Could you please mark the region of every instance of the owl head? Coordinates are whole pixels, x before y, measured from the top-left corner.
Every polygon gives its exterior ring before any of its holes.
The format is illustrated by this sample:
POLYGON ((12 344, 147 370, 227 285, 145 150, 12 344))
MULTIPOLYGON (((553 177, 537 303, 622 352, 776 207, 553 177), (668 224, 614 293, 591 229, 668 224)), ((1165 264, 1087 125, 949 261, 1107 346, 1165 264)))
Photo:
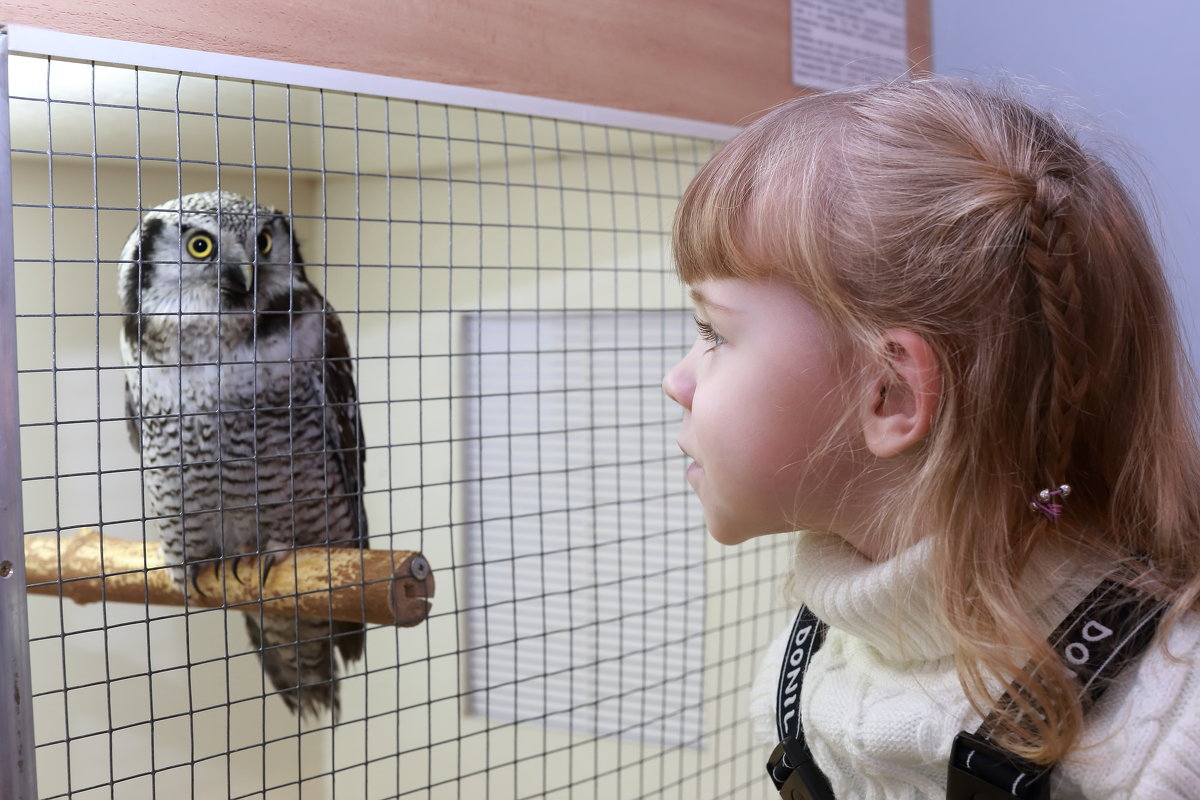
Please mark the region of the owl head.
POLYGON ((119 290, 126 314, 204 314, 254 311, 278 307, 281 297, 285 303, 295 288, 307 283, 299 250, 285 214, 232 192, 203 192, 169 200, 146 213, 139 227, 132 232, 121 254, 119 290))

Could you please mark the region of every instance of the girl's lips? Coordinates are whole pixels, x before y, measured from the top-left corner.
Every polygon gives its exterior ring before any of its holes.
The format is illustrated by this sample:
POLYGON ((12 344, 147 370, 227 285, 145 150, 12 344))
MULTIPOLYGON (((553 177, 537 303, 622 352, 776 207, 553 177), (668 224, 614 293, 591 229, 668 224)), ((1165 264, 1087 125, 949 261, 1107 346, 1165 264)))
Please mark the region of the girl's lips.
POLYGON ((682 445, 677 443, 681 452, 690 460, 686 469, 686 475, 690 483, 692 476, 703 470, 701 466, 682 445))

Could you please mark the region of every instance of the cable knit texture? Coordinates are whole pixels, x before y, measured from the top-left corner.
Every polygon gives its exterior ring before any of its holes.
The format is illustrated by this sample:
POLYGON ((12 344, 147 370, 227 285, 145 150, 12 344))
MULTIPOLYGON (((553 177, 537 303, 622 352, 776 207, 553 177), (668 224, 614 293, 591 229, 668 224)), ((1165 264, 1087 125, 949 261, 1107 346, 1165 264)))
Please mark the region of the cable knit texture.
MULTIPOLYGON (((836 536, 803 533, 797 546, 796 585, 805 602, 830 628, 824 647, 814 657, 804 682, 801 703, 803 725, 811 750, 840 798, 860 800, 945 797, 945 778, 951 743, 960 729, 974 730, 981 721, 964 696, 953 664, 951 635, 937 608, 929 562, 929 542, 920 543, 887 562, 871 563, 836 536)), ((1200 669, 1195 659, 1200 650, 1200 616, 1190 613, 1173 628, 1164 646, 1157 640, 1137 663, 1128 666, 1088 715, 1080 746, 1054 771, 1054 800, 1088 799, 1200 798, 1200 669)), ((1021 580, 1022 597, 1047 636, 1099 581, 1100 571, 1047 546, 1037 551, 1021 580)), ((775 742, 774 696, 787 630, 769 647, 751 694, 750 708, 756 731, 765 742, 775 742)))

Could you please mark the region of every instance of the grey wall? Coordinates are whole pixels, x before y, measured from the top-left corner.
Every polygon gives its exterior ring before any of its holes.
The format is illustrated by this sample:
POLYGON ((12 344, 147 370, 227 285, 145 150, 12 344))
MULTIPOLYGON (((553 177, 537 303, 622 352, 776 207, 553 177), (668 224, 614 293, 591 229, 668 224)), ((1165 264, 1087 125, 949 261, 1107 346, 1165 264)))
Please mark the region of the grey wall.
POLYGON ((1044 86, 1057 105, 1069 100, 1081 107, 1073 116, 1115 135, 1148 180, 1157 203, 1163 256, 1177 295, 1195 363, 1200 364, 1200 192, 1200 44, 1200 4, 1192 0, 1053 0, 1006 0, 992 3, 979 0, 932 0, 934 71, 995 82, 1003 75, 1044 86))

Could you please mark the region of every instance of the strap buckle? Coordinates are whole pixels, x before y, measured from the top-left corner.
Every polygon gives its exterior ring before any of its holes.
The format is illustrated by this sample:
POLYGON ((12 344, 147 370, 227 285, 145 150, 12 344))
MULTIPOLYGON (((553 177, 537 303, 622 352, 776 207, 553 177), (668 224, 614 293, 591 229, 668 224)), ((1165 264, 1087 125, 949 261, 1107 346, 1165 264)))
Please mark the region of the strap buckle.
POLYGON ((1004 750, 979 735, 963 731, 956 736, 952 747, 947 780, 947 800, 1050 800, 1050 768, 1041 767, 1004 750))
POLYGON ((775 747, 765 767, 782 799, 784 800, 834 800, 832 789, 826 778, 802 744, 792 737, 786 737, 775 747))

